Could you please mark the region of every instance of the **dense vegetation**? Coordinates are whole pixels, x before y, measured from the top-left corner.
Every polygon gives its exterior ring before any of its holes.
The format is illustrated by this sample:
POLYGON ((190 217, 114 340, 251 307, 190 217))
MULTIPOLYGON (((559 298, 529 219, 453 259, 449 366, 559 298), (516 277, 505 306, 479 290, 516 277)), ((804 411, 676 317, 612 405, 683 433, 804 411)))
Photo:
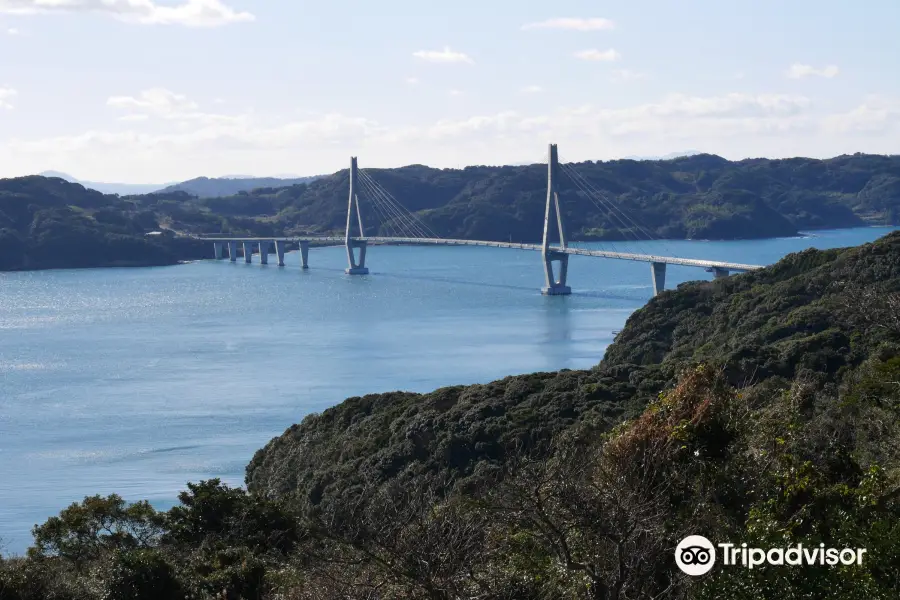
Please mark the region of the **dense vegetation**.
MULTIPOLYGON (((729 239, 786 236, 803 229, 900 223, 900 157, 856 155, 824 160, 805 159, 729 161, 709 154, 662 161, 633 161, 589 162, 573 165, 579 174, 635 221, 596 205, 565 173, 561 178, 561 198, 570 235, 576 239, 645 239, 652 237, 683 239, 729 239)), ((369 175, 442 237, 532 242, 541 236, 546 188, 546 169, 543 165, 438 169, 417 165, 400 168, 368 170, 369 175)), ((263 188, 235 196, 202 200, 196 206, 217 216, 251 218, 241 225, 261 233, 340 232, 346 222, 348 170, 306 184, 283 188, 263 188)), ((403 228, 394 221, 385 221, 366 196, 366 187, 361 185, 363 217, 370 233, 384 235, 403 228)))
MULTIPOLYGON (((571 240, 628 240, 653 238, 720 239, 759 238, 794 235, 801 229, 900 223, 900 157, 856 155, 824 160, 802 159, 728 161, 713 155, 698 155, 670 160, 590 162, 573 165, 585 180, 577 185, 564 175, 560 179, 563 208, 571 240), (586 186, 602 192, 602 196, 584 193, 586 186), (618 206, 612 211, 604 202, 618 206)), ((152 194, 121 197, 101 194, 58 179, 30 177, 0 181, 0 270, 60 267, 167 264, 208 255, 209 251, 194 243, 168 236, 157 240, 141 239, 142 234, 161 228, 180 233, 219 233, 263 236, 338 233, 345 227, 349 173, 345 170, 327 177, 287 180, 198 178, 152 194)), ((372 170, 368 174, 440 237, 532 242, 541 236, 546 189, 546 167, 540 165, 438 169, 415 165, 396 169, 372 170)), ((361 184, 363 218, 369 235, 408 235, 410 229, 388 211, 377 209, 361 184)))
POLYGON ((686 284, 662 294, 632 316, 603 361, 592 370, 515 376, 487 385, 450 387, 427 394, 391 393, 352 399, 294 426, 255 455, 247 470, 248 491, 230 489, 214 480, 190 485, 179 505, 163 514, 142 503, 127 506, 118 496, 87 498, 34 529, 35 543, 27 558, 0 562, 0 599, 276 598, 321 600, 345 598, 455 599, 832 598, 895 598, 900 585, 900 232, 858 248, 797 253, 762 271, 716 281, 686 284), (673 548, 687 533, 765 548, 803 545, 868 549, 863 565, 742 568, 717 566, 707 577, 688 578, 674 566, 673 548))
POLYGON ((159 214, 141 203, 103 194, 60 179, 30 176, 14 179, 0 180, 0 271, 9 270, 117 266, 146 266, 174 264, 181 260, 204 258, 212 255, 208 245, 167 232, 160 235, 146 235, 159 229, 159 214))

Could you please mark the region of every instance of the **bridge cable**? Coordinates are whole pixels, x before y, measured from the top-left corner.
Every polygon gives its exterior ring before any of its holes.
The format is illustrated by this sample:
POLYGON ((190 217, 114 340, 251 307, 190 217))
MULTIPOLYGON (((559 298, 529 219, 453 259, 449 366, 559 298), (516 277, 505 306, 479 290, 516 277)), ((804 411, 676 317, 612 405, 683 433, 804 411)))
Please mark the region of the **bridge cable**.
POLYGON ((382 197, 389 205, 393 206, 398 213, 402 214, 409 224, 410 227, 417 232, 420 237, 425 238, 432 238, 439 239, 439 236, 423 222, 411 211, 407 209, 382 186, 369 175, 366 174, 370 181, 380 192, 382 197))
POLYGON ((378 203, 382 205, 383 209, 391 215, 392 220, 402 228, 408 228, 399 230, 403 235, 397 237, 413 238, 422 237, 427 237, 421 229, 417 228, 411 220, 399 210, 397 206, 391 203, 377 187, 373 179, 367 174, 360 171, 361 180, 366 182, 372 191, 372 197, 373 203, 378 203))
MULTIPOLYGON (((561 169, 579 189, 596 208, 616 221, 623 227, 622 231, 623 235, 633 237, 636 244, 641 253, 647 254, 646 250, 641 243, 642 239, 633 231, 635 225, 629 225, 608 206, 605 208, 598 203, 589 189, 570 172, 571 167, 561 162, 561 169)), ((611 241, 607 243, 611 247, 613 252, 620 251, 611 241)))
POLYGON ((597 192, 595 188, 588 182, 570 165, 565 163, 560 163, 561 168, 588 198, 597 208, 604 212, 608 212, 610 216, 616 219, 624 228, 623 234, 629 234, 635 238, 635 242, 643 240, 634 232, 635 227, 639 229, 650 239, 654 239, 654 235, 633 221, 630 217, 615 206, 615 204, 601 196, 597 192), (626 223, 620 215, 632 223, 626 223), (597 200, 605 206, 605 209, 598 204, 597 200))
POLYGON ((617 207, 613 201, 609 199, 588 180, 577 171, 573 166, 566 164, 570 176, 581 181, 586 187, 594 192, 600 200, 609 206, 620 214, 631 223, 630 229, 636 227, 646 235, 649 240, 653 240, 657 239, 655 235, 621 209, 617 207))
MULTIPOLYGON (((373 200, 371 203, 378 217, 381 226, 390 237, 398 236, 395 228, 394 219, 392 216, 386 214, 385 209, 382 208, 379 202, 373 200)), ((361 176, 359 182, 361 188, 365 191, 367 196, 374 196, 374 192, 369 184, 361 176)))
POLYGON ((566 165, 570 173, 570 177, 580 179, 586 187, 593 191, 600 200, 609 206, 620 214, 646 235, 650 241, 655 241, 662 242, 663 247, 663 251, 677 258, 677 254, 673 252, 668 244, 650 231, 639 222, 632 218, 628 213, 616 206, 615 202, 609 199, 606 194, 593 185, 592 183, 583 176, 572 165, 566 165))
MULTIPOLYGON (((647 241, 662 242, 663 252, 677 257, 667 244, 626 212, 617 206, 615 202, 609 198, 576 170, 567 164, 568 169, 567 172, 574 181, 580 181, 583 187, 587 187, 590 192, 594 192, 589 195, 598 200, 610 210, 610 215, 616 218, 635 239, 636 243, 642 241, 633 230, 637 229, 647 236, 647 241), (626 224, 618 215, 624 217, 630 224, 626 224)), ((657 254, 652 252, 648 252, 644 246, 640 243, 639 247, 643 253, 650 255, 657 254)))
POLYGON ((397 211, 404 215, 412 227, 420 233, 421 237, 425 238, 429 237, 439 239, 438 235, 411 211, 406 208, 387 190, 382 186, 371 176, 363 170, 363 177, 367 178, 377 191, 381 193, 382 199, 390 205, 394 206, 397 211))
POLYGON ((440 237, 433 231, 411 211, 406 208, 388 191, 371 176, 367 173, 364 173, 371 183, 381 192, 382 196, 388 203, 393 205, 415 225, 417 230, 421 231, 425 237, 430 236, 436 238, 440 237))
POLYGON ((409 237, 409 230, 404 229, 410 225, 404 220, 403 215, 399 214, 394 207, 384 202, 380 198, 380 194, 370 180, 365 177, 360 169, 360 182, 368 191, 373 205, 385 215, 385 224, 391 237, 409 237))

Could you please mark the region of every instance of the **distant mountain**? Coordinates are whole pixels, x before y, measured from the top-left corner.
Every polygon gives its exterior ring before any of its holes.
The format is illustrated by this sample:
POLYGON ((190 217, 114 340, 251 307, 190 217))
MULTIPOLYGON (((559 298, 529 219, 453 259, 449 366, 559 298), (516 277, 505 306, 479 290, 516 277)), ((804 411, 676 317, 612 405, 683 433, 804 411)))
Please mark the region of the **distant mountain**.
POLYGON ((95 190, 105 194, 132 195, 137 195, 151 193, 160 190, 171 183, 153 184, 104 183, 102 182, 95 182, 78 179, 66 173, 51 170, 42 172, 38 175, 45 177, 53 177, 62 179, 71 183, 77 183, 87 188, 95 190))
POLYGON ((685 151, 673 152, 665 155, 657 156, 628 156, 623 158, 627 160, 635 160, 642 161, 646 160, 651 161, 666 160, 670 160, 678 158, 694 156, 696 155, 703 154, 699 151, 693 150, 687 150, 685 151))
POLYGON ((121 196, 182 191, 201 198, 229 196, 259 188, 268 188, 287 187, 301 183, 307 183, 322 176, 299 177, 295 176, 273 177, 255 177, 247 175, 237 175, 218 178, 201 177, 178 183, 174 182, 154 184, 107 183, 82 180, 63 172, 48 170, 38 175, 50 178, 58 178, 107 194, 117 194, 121 196))
POLYGON ((299 184, 308 183, 322 176, 307 176, 309 177, 281 178, 271 177, 265 178, 243 177, 230 177, 216 178, 200 177, 169 186, 159 191, 161 193, 169 193, 177 191, 182 191, 201 198, 209 198, 229 196, 262 188, 273 188, 288 187, 299 184))

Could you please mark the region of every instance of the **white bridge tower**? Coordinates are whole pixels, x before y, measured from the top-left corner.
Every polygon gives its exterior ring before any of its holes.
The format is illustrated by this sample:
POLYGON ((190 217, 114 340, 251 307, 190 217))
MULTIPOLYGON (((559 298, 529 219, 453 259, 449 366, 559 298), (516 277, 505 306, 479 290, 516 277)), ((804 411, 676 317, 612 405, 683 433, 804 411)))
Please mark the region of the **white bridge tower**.
POLYGON ((548 156, 548 180, 547 197, 544 222, 542 252, 545 274, 545 285, 542 289, 543 295, 571 295, 571 288, 566 285, 569 255, 563 252, 566 248, 566 238, 565 231, 556 183, 559 170, 557 144, 550 144, 548 156), (550 247, 551 221, 555 218, 559 237, 559 247, 550 247), (558 279, 554 275, 553 262, 559 262, 558 279))
POLYGON ((359 275, 369 274, 369 270, 365 265, 367 247, 357 192, 358 169, 357 162, 357 157, 351 157, 350 178, 350 186, 345 241, 349 265, 345 272, 346 274, 359 275), (359 237, 351 236, 354 218, 354 212, 359 229, 359 237), (359 258, 357 262, 354 249, 359 248, 359 258))

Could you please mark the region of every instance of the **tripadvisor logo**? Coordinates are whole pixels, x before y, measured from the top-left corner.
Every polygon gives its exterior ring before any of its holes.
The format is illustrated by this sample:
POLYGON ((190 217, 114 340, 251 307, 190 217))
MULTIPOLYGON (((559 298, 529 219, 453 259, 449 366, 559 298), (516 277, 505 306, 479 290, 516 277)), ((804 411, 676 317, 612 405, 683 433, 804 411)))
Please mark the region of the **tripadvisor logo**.
POLYGON ((703 575, 710 571, 716 562, 717 555, 716 546, 724 566, 737 566, 751 569, 763 565, 793 566, 808 565, 830 566, 843 565, 861 565, 866 549, 837 548, 825 548, 824 543, 817 546, 807 547, 800 543, 788 548, 773 548, 765 550, 760 548, 751 548, 745 543, 738 545, 730 543, 720 543, 715 546, 704 536, 691 535, 683 539, 675 549, 675 558, 677 566, 685 573, 692 576, 703 575))

